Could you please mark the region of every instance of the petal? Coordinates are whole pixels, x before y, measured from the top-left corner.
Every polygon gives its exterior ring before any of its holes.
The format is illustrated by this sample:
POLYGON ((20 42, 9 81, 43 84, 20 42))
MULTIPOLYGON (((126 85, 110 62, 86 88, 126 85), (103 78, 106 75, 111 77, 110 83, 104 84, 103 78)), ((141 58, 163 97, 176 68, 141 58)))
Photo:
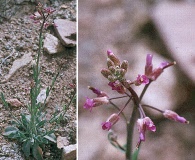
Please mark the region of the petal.
POLYGON ((104 130, 108 129, 106 130, 110 130, 112 126, 111 122, 104 122, 100 125, 102 125, 102 129, 104 130))

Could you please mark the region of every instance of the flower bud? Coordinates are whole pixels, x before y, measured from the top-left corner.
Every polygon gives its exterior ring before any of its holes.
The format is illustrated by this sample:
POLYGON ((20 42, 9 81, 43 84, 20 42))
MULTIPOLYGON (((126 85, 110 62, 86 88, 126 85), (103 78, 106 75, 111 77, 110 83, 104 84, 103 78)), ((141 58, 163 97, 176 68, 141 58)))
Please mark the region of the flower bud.
POLYGON ((106 130, 110 130, 113 125, 117 122, 118 122, 119 118, 118 114, 115 113, 111 115, 107 120, 107 121, 102 123, 101 126, 102 124, 102 129, 104 130, 108 129, 106 130))
POLYGON ((149 54, 147 54, 146 60, 145 71, 145 75, 147 75, 147 76, 151 74, 152 72, 153 67, 152 62, 153 55, 149 54))
POLYGON ((187 123, 188 125, 189 121, 188 121, 183 117, 179 116, 176 112, 169 110, 165 110, 163 114, 164 116, 165 117, 171 120, 176 121, 182 123, 187 123))
POLYGON ((104 96, 108 97, 108 95, 106 93, 95 88, 90 86, 88 86, 89 89, 93 91, 93 93, 97 94, 98 97, 104 97, 104 96))
POLYGON ((128 66, 128 61, 127 60, 123 60, 122 65, 121 63, 121 68, 125 70, 125 72, 127 72, 128 66))
POLYGON ((126 70, 124 69, 120 69, 119 72, 120 76, 123 77, 124 77, 124 76, 126 72, 126 70))
POLYGON ((114 64, 116 66, 120 66, 120 60, 116 57, 112 51, 108 50, 107 53, 108 58, 110 58, 110 59, 114 64))
POLYGON ((112 75, 110 71, 111 70, 106 69, 102 69, 101 71, 102 75, 106 78, 108 78, 109 75, 112 75))
POLYGON ((109 69, 113 74, 117 71, 116 70, 114 66, 110 66, 109 69))
POLYGON ((118 81, 114 81, 116 82, 109 82, 108 85, 112 87, 112 90, 116 90, 118 93, 123 94, 125 93, 125 89, 123 85, 118 81))
POLYGON ((108 57, 107 60, 107 66, 108 68, 112 66, 114 66, 114 64, 108 57))
POLYGON ((109 74, 108 79, 111 83, 112 82, 116 81, 116 78, 114 76, 110 75, 109 74))
POLYGON ((98 97, 93 99, 94 103, 95 103, 94 106, 94 107, 99 106, 103 104, 108 104, 109 102, 109 101, 108 97, 104 96, 105 97, 98 97))

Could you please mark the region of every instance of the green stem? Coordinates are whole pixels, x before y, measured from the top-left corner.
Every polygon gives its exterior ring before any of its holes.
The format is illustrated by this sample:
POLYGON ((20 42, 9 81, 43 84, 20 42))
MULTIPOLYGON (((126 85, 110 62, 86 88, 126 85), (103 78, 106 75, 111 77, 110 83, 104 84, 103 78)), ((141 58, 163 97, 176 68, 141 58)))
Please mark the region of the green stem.
MULTIPOLYGON (((121 109, 116 105, 112 102, 110 101, 109 100, 110 104, 111 104, 120 112, 121 109)), ((127 123, 127 119, 123 112, 121 112, 121 114, 127 123)))
POLYGON ((132 154, 132 150, 133 134, 134 126, 136 119, 137 108, 135 105, 133 108, 132 114, 130 120, 127 124, 127 139, 126 154, 126 160, 131 160, 132 154))
POLYGON ((151 83, 152 82, 151 79, 147 85, 145 85, 144 89, 143 89, 141 94, 139 98, 140 102, 141 101, 147 89, 151 83))
POLYGON ((136 118, 137 110, 139 106, 139 100, 138 96, 134 90, 130 87, 128 89, 130 92, 132 96, 134 104, 133 110, 129 121, 127 124, 127 139, 126 154, 126 160, 131 160, 132 153, 132 149, 133 135, 134 126, 136 121, 136 118))

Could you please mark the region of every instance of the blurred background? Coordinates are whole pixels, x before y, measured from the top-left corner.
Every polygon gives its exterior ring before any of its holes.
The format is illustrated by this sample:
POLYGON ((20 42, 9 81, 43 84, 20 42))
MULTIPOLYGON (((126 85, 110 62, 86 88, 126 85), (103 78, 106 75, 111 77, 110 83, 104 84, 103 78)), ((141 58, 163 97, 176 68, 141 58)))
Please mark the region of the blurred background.
MULTIPOLYGON (((96 1, 86 0, 78 1, 78 26, 79 30, 78 53, 78 100, 79 104, 78 109, 78 139, 79 145, 78 154, 79 160, 94 160, 98 159, 105 160, 109 159, 116 160, 125 159, 124 154, 113 147, 107 139, 107 131, 101 130, 101 123, 105 121, 112 113, 117 112, 111 106, 103 106, 95 108, 90 112, 83 108, 86 96, 92 98, 96 96, 86 86, 92 86, 105 91, 112 97, 119 95, 115 92, 112 92, 107 80, 101 75, 100 70, 106 67, 106 50, 111 49, 121 60, 125 59, 129 61, 129 69, 127 75, 128 79, 134 80, 138 74, 144 74, 145 58, 147 53, 153 54, 153 59, 154 67, 157 67, 163 61, 176 61, 177 65, 166 69, 163 73, 149 88, 143 98, 143 103, 148 104, 163 110, 168 109, 173 110, 190 121, 189 125, 177 123, 163 118, 162 115, 155 111, 146 110, 147 115, 151 117, 157 128, 156 133, 147 132, 146 141, 142 144, 139 156, 139 160, 157 159, 160 160, 195 160, 195 74, 195 1, 191 0, 180 1, 152 0, 145 1, 139 0, 100 0, 96 1)), ((112 128, 118 136, 119 143, 125 144, 126 138, 126 127, 122 119, 112 128)), ((135 127, 134 140, 134 149, 138 140, 137 127, 135 127)), ((134 88, 139 94, 143 86, 134 88)), ((125 114, 130 116, 131 110, 125 109, 125 114)), ((117 105, 125 102, 116 101, 117 105)))

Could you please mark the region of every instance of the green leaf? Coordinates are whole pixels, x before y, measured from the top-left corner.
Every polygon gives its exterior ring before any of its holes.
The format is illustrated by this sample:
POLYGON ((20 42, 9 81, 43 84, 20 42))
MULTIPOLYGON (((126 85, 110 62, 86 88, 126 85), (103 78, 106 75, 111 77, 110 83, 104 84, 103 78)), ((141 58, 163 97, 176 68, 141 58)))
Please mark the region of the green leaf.
POLYGON ((139 155, 140 146, 137 150, 137 147, 132 156, 132 160, 137 160, 138 158, 138 153, 139 155))
POLYGON ((36 142, 33 146, 32 151, 33 157, 37 160, 43 160, 42 154, 42 150, 36 142))
POLYGON ((43 127, 41 126, 45 126, 43 125, 48 121, 45 120, 43 120, 39 122, 36 126, 38 128, 43 127))
POLYGON ((21 114, 21 121, 23 125, 25 128, 26 129, 27 128, 29 124, 29 120, 27 119, 27 115, 21 114))
POLYGON ((44 138, 45 138, 52 142, 56 143, 56 137, 54 133, 53 133, 49 135, 45 135, 44 138))
POLYGON ((48 140, 45 138, 41 136, 38 136, 34 138, 38 141, 39 144, 48 144, 48 140))
POLYGON ((32 141, 28 140, 24 142, 22 146, 22 149, 26 157, 29 157, 30 154, 31 142, 32 141))
POLYGON ((9 126, 5 128, 5 132, 2 134, 5 136, 14 135, 12 134, 17 134, 18 130, 18 128, 11 126, 9 126))
POLYGON ((8 108, 9 107, 7 102, 6 101, 3 93, 1 91, 1 99, 6 108, 8 108))

